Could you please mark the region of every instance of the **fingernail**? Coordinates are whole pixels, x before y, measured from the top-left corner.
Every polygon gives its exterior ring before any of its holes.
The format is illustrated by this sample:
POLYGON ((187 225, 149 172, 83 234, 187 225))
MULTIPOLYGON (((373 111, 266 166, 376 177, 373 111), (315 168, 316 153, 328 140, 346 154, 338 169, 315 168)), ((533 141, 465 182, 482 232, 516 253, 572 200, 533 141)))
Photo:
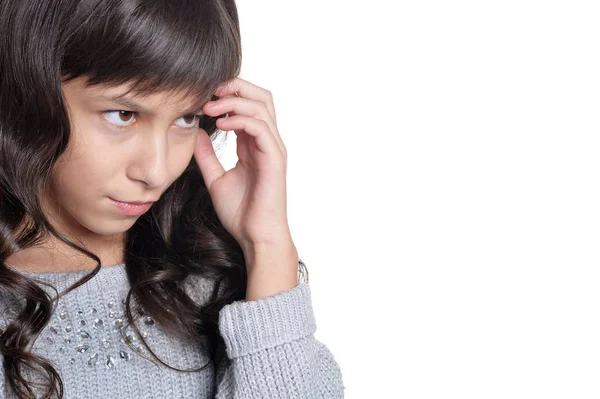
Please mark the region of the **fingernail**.
POLYGON ((210 107, 211 107, 215 105, 216 103, 215 101, 211 101, 205 104, 210 107))

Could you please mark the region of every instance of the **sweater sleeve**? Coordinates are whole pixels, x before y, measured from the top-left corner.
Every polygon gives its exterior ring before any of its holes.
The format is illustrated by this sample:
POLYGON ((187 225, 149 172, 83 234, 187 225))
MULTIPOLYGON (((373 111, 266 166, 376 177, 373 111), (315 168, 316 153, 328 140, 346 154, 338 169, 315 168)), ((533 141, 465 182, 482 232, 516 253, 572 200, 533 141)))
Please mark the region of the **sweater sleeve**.
MULTIPOLYGON (((2 354, 0 354, 0 398, 4 398, 6 394, 5 391, 6 388, 4 364, 4 358, 2 354)), ((1 306, 6 302, 4 298, 0 298, 0 333, 4 332, 8 323, 5 317, 6 311, 5 306, 1 306)))
POLYGON ((237 301, 222 307, 219 317, 219 328, 225 342, 227 356, 217 365, 216 376, 216 399, 290 398, 315 399, 343 398, 345 389, 340 368, 329 349, 315 338, 316 324, 312 306, 310 287, 307 283, 301 283, 295 287, 272 296, 251 301, 237 301))
POLYGON ((4 397, 5 393, 5 379, 4 364, 4 360, 3 355, 0 354, 0 397, 4 397))

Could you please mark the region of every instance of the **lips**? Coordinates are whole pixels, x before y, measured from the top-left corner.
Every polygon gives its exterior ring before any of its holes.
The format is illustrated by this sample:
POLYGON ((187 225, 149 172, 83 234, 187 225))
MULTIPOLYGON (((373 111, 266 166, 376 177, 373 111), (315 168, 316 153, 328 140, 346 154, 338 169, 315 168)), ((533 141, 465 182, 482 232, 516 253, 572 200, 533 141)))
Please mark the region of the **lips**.
POLYGON ((156 202, 155 200, 141 201, 122 201, 111 198, 114 201, 126 204, 135 205, 143 205, 150 204, 156 202))
POLYGON ((124 214, 130 216, 139 216, 143 214, 151 208, 153 202, 147 202, 139 204, 131 203, 124 202, 115 200, 109 197, 112 203, 124 214))

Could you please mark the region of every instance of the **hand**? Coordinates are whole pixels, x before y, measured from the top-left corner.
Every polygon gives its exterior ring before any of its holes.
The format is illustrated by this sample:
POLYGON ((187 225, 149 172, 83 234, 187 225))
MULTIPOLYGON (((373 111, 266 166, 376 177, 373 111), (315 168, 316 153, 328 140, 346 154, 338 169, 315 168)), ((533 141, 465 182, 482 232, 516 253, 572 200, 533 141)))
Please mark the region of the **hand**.
POLYGON ((215 116, 227 113, 229 117, 218 119, 216 124, 219 129, 226 131, 233 130, 237 137, 237 155, 239 159, 235 166, 226 172, 217 157, 209 137, 205 132, 198 135, 194 156, 202 174, 219 219, 225 228, 238 242, 247 255, 259 248, 293 247, 287 218, 286 193, 287 152, 277 129, 274 104, 271 92, 239 78, 221 84, 214 94, 220 98, 213 103, 206 103, 203 109, 206 115, 215 116))

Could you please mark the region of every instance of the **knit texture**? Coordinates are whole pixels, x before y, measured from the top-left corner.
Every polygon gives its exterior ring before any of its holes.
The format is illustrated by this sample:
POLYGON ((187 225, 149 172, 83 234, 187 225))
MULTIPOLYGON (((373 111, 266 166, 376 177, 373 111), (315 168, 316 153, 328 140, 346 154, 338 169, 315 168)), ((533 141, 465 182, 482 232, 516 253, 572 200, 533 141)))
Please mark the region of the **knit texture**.
MULTIPOLYGON (((124 264, 102 267, 96 276, 60 299, 51 320, 33 345, 32 350, 52 362, 63 380, 66 399, 111 398, 132 399, 225 398, 343 398, 345 389, 340 368, 328 348, 315 338, 316 325, 311 298, 310 286, 304 283, 272 296, 251 301, 236 301, 221 308, 219 319, 219 330, 225 341, 227 357, 215 368, 196 342, 181 342, 166 335, 157 323, 142 312, 135 314, 135 324, 158 357, 170 366, 182 369, 198 368, 209 363, 202 371, 191 373, 180 372, 170 369, 156 361, 140 341, 139 336, 126 320, 124 303, 129 287, 124 264)), ((90 271, 58 273, 21 273, 50 283, 61 292, 90 271)), ((4 330, 15 315, 20 302, 16 298, 0 295, 0 329, 4 330)), ((193 300, 202 301, 208 289, 200 279, 183 287, 193 300)), ((4 359, 0 355, 0 397, 10 399, 17 397, 10 390, 4 375, 4 359)), ((41 382, 39 376, 24 369, 25 377, 41 382)), ((57 293, 49 287, 41 285, 54 298, 57 293)), ((39 396, 42 391, 33 389, 39 396)))

